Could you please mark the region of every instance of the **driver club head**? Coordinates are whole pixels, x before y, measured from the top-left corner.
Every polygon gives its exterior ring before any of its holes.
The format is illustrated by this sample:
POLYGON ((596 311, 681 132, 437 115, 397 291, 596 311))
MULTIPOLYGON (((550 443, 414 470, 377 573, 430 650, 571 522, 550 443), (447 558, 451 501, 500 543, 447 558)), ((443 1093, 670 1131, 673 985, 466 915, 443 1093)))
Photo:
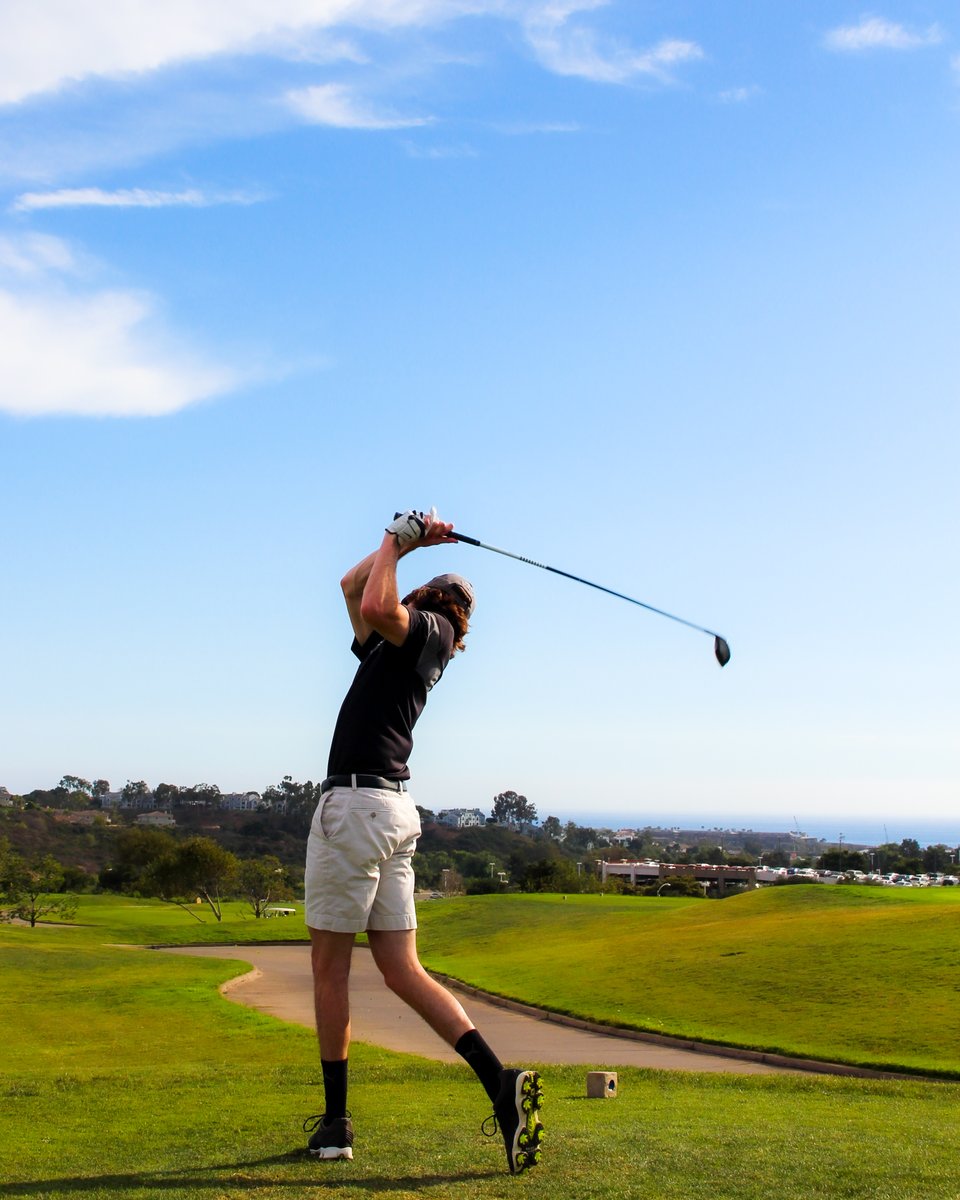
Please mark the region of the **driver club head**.
POLYGON ((729 661, 731 656, 731 652, 726 640, 718 635, 715 638, 714 650, 716 658, 722 669, 729 661))

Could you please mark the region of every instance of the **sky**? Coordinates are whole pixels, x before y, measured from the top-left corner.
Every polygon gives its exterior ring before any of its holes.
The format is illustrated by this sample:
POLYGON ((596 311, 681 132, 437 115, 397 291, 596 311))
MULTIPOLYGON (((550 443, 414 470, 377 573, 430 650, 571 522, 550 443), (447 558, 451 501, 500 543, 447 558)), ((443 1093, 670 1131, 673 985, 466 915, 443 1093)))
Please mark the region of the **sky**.
POLYGON ((880 839, 928 827, 932 840, 960 840, 958 483, 960 16, 946 1, 883 4, 587 0, 79 0, 0 1, 0 782, 14 792, 54 786, 62 775, 260 790, 283 777, 323 778, 330 733, 354 667, 338 580, 376 545, 396 509, 435 507, 464 533, 604 585, 725 635, 734 657, 721 671, 706 635, 547 572, 466 545, 421 549, 400 563, 401 590, 451 569, 472 579, 479 598, 466 653, 453 661, 417 727, 412 794, 425 808, 490 807, 497 792, 518 790, 546 814, 589 824, 728 824, 880 839))

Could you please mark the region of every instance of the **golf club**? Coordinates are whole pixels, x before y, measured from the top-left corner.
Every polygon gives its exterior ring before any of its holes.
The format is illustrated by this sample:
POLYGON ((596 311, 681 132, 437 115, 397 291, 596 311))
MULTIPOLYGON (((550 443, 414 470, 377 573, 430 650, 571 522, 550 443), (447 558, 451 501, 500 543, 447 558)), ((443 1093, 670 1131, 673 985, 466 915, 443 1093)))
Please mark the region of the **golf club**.
POLYGON ((506 556, 551 572, 622 599, 698 631, 705 633, 714 638, 714 652, 720 667, 725 666, 730 659, 731 653, 727 641, 720 635, 713 631, 619 592, 556 568, 482 542, 476 538, 453 531, 450 536, 461 542, 506 556))

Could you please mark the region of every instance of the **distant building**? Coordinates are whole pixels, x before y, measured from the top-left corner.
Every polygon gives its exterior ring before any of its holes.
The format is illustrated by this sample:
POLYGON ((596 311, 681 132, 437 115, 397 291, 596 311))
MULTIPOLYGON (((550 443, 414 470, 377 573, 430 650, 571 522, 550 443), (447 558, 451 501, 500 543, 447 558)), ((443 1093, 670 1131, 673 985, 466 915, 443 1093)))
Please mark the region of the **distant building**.
POLYGON ((135 821, 135 825, 159 828, 170 828, 176 826, 176 819, 168 812, 157 810, 145 813, 138 816, 135 821))
POLYGON ((263 807, 263 802, 260 794, 254 790, 249 792, 222 794, 219 800, 219 807, 224 810, 233 811, 256 811, 263 807))
POLYGON ((59 822, 74 825, 83 825, 90 826, 98 823, 111 824, 109 815, 105 815, 101 810, 95 809, 91 810, 67 811, 54 813, 54 819, 59 822))
POLYGON ((0 807, 13 807, 13 799, 7 788, 0 786, 0 807))
POLYGON ((479 809, 454 808, 443 810, 437 813, 436 819, 439 824, 455 828, 462 828, 482 826, 485 824, 485 813, 479 809))
POLYGON ((124 797, 122 791, 105 793, 101 799, 101 809, 108 809, 140 810, 147 811, 156 810, 156 801, 151 791, 141 796, 130 798, 124 797))
POLYGON ((623 846, 629 845, 629 843, 637 839, 641 836, 636 829, 620 829, 609 834, 609 839, 612 844, 623 846))

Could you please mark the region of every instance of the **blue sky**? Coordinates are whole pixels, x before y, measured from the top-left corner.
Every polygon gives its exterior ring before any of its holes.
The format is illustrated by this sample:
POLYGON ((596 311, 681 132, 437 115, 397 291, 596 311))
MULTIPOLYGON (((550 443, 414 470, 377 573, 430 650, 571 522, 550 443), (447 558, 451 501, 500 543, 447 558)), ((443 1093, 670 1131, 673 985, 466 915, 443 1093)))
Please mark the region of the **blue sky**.
POLYGON ((0 551, 2 558, 0 783, 15 791, 56 784, 62 774, 260 789, 284 776, 322 778, 330 731, 353 668, 337 581, 369 549, 396 508, 435 506, 465 532, 611 587, 724 633, 734 660, 720 672, 708 638, 579 585, 467 546, 424 550, 402 562, 402 586, 447 569, 471 576, 479 596, 468 652, 451 667, 422 719, 411 764, 418 803, 487 807, 507 787, 526 793, 544 817, 812 828, 826 833, 927 823, 958 839, 957 530, 960 21, 952 5, 628 3, 624 0, 330 0, 0 3, 0 551))

